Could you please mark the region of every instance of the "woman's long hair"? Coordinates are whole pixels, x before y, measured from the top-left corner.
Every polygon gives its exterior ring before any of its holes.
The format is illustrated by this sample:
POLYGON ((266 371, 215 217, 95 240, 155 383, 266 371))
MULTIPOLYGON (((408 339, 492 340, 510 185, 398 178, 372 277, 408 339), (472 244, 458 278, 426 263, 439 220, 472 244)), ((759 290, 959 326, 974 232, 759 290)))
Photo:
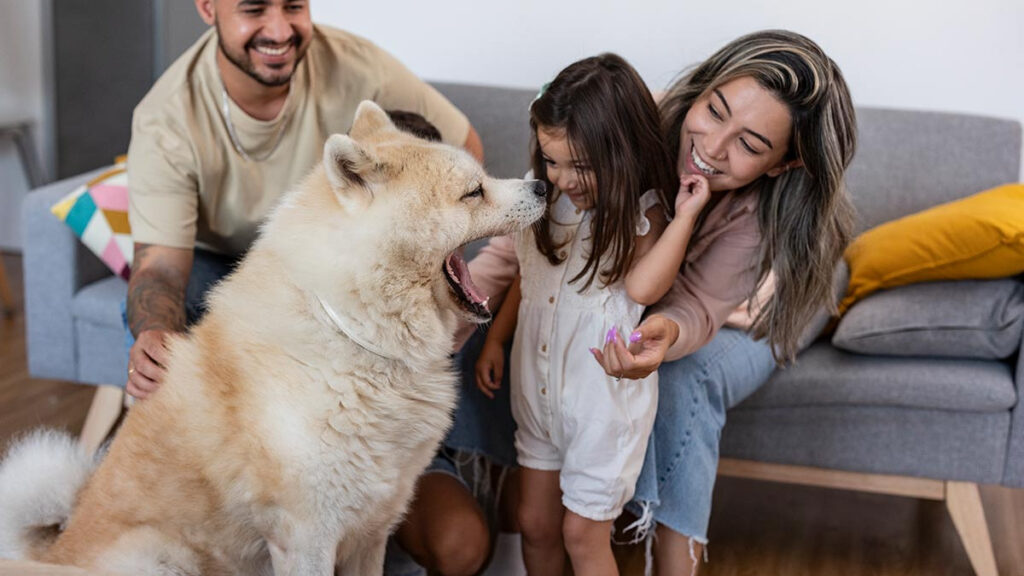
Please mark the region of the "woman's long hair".
MULTIPOLYGON (((591 233, 591 250, 584 268, 570 282, 586 279, 581 291, 589 288, 598 275, 603 285, 610 285, 625 275, 633 261, 640 196, 649 189, 660 190, 669 210, 679 183, 661 129, 658 109, 647 87, 632 66, 616 54, 602 54, 575 62, 560 72, 530 106, 530 122, 533 134, 531 148, 534 175, 552 188, 537 137, 538 128, 564 131, 573 154, 578 154, 592 170, 596 195, 591 233)), ((548 194, 549 212, 533 226, 538 249, 554 265, 565 259, 551 234, 550 207, 558 194, 548 194)))
MULTIPOLYGON (((775 177, 763 176, 746 187, 758 194, 758 218, 762 240, 758 264, 760 281, 771 271, 776 275, 775 294, 762 309, 751 329, 756 338, 767 337, 778 361, 789 361, 795 357, 798 339, 813 315, 823 305, 835 306, 831 296, 834 268, 853 235, 854 210, 845 190, 844 175, 855 152, 857 136, 855 114, 849 91, 839 68, 812 40, 790 31, 772 30, 750 34, 735 40, 674 82, 661 102, 662 125, 673 159, 679 156, 681 124, 695 101, 707 92, 733 80, 749 76, 774 95, 788 108, 792 118, 790 144, 784 161, 797 160, 802 164, 775 177)), ((757 286, 751 286, 752 298, 757 286)))

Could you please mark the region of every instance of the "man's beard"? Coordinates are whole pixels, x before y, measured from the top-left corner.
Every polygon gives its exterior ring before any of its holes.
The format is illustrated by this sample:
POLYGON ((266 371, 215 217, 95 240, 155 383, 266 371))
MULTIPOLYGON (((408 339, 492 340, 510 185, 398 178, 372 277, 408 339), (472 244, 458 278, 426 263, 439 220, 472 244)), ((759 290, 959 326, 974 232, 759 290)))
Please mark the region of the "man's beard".
MULTIPOLYGON (((228 50, 224 44, 220 32, 219 23, 215 22, 217 32, 219 49, 231 63, 261 84, 268 87, 278 87, 289 83, 294 73, 305 54, 305 50, 298 54, 290 72, 283 74, 269 77, 259 74, 249 55, 249 49, 262 42, 255 40, 248 41, 243 48, 242 54, 235 54, 228 50)), ((297 52, 302 44, 302 38, 297 34, 288 40, 297 52)))

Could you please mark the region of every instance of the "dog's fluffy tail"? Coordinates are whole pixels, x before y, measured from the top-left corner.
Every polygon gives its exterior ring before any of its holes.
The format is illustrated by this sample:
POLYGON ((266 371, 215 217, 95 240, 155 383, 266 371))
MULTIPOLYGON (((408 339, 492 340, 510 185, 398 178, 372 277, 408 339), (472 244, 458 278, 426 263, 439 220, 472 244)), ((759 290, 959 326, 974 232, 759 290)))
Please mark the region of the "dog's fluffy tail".
POLYGON ((73 437, 66 433, 50 430, 36 430, 13 442, 0 465, 0 558, 15 559, 33 558, 49 547, 59 534, 70 515, 78 491, 85 484, 95 467, 94 458, 83 451, 73 437))

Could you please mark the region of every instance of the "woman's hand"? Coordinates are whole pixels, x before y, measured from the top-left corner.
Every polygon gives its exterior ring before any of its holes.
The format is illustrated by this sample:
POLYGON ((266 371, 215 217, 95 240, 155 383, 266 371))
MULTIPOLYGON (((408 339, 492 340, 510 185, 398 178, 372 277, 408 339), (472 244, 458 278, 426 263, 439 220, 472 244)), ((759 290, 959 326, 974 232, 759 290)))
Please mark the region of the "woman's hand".
POLYGON ((705 176, 693 174, 688 174, 682 177, 674 205, 676 218, 685 217, 695 220, 710 198, 710 187, 705 176))
POLYGON ((660 315, 655 314, 645 319, 637 329, 630 335, 628 347, 616 330, 610 332, 602 351, 591 347, 592 353, 608 375, 619 378, 642 379, 658 369, 671 345, 675 342, 679 334, 679 328, 676 323, 660 315))
POLYGON ((475 368, 476 384, 479 390, 490 399, 494 399, 494 392, 500 388, 504 370, 505 355, 503 346, 495 340, 487 337, 479 356, 475 368))

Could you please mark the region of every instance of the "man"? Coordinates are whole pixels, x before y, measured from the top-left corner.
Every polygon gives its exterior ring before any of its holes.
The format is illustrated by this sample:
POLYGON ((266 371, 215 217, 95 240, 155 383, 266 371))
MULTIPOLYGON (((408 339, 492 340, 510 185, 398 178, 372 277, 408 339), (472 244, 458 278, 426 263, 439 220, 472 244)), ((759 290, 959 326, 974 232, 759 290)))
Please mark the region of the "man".
POLYGON ((347 132, 359 100, 374 99, 385 108, 417 111, 439 128, 446 142, 464 146, 480 159, 483 146, 466 118, 444 98, 371 42, 338 30, 312 25, 307 0, 196 0, 200 17, 213 27, 162 76, 135 111, 128 163, 131 198, 130 216, 136 248, 127 304, 128 323, 137 340, 130 353, 127 392, 141 399, 156 389, 163 376, 163 340, 168 333, 179 331, 201 314, 201 294, 252 243, 258 223, 280 194, 309 171, 320 158, 323 143, 331 133, 347 132))
MULTIPOLYGON (((165 337, 182 330, 201 315, 204 291, 227 272, 254 240, 260 220, 283 192, 309 172, 322 155, 322 146, 329 134, 348 132, 358 102, 372 98, 384 108, 418 112, 438 128, 445 143, 461 145, 482 161, 481 140, 463 114, 386 52, 364 39, 339 30, 313 25, 307 0, 195 0, 201 18, 212 27, 166 71, 135 110, 128 159, 131 225, 136 248, 126 307, 128 325, 136 340, 129 352, 127 393, 142 400, 158 388, 164 378, 165 337)), ((402 543, 417 559, 450 574, 475 572, 487 554, 486 523, 466 487, 447 474, 426 474, 419 485, 421 507, 411 511, 402 543), (436 502, 446 502, 448 507, 438 509, 436 502)))

